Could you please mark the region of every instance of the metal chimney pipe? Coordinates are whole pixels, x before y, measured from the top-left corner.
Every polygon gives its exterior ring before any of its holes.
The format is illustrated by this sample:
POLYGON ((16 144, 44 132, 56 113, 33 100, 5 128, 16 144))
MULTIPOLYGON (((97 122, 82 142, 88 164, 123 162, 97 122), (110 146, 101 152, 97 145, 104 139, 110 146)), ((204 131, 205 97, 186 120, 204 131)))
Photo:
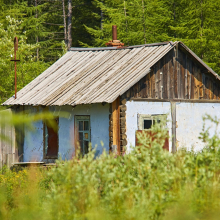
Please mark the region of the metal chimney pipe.
POLYGON ((117 40, 117 27, 118 26, 114 25, 112 27, 112 38, 113 40, 117 40))

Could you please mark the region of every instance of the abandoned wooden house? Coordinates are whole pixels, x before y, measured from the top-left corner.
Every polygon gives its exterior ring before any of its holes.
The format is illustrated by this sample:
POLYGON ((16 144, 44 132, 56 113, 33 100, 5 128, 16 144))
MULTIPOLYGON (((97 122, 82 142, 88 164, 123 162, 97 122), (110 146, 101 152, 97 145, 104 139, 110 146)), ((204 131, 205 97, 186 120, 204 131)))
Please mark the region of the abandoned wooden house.
POLYGON ((205 145, 197 138, 202 129, 202 116, 207 113, 213 115, 220 116, 220 77, 182 42, 169 42, 123 47, 119 41, 111 41, 108 47, 98 48, 71 48, 66 54, 40 75, 17 93, 17 98, 11 97, 2 105, 9 106, 17 113, 29 109, 29 114, 42 111, 47 108, 57 116, 56 121, 59 127, 57 133, 41 121, 35 123, 35 132, 24 129, 24 135, 17 140, 20 161, 49 161, 56 158, 69 159, 74 155, 76 136, 80 144, 82 153, 87 154, 89 143, 97 149, 95 154, 100 155, 103 150, 109 151, 115 145, 120 153, 125 146, 129 151, 136 143, 136 131, 150 129, 153 123, 158 117, 163 116, 167 118, 167 126, 170 137, 166 146, 170 152, 174 152, 181 146, 188 148, 195 146, 197 151, 205 145), (59 112, 66 112, 70 114, 68 118, 59 117, 59 112), (121 47, 113 47, 118 45, 121 47))

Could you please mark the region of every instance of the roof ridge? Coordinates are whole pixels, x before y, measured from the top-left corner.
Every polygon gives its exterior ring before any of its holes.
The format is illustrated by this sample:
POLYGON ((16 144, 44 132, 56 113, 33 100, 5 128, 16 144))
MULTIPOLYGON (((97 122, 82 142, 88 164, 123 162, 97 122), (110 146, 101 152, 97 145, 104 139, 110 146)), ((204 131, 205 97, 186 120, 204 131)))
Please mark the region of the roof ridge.
POLYGON ((129 46, 119 47, 121 48, 117 47, 96 47, 90 48, 76 47, 72 47, 68 50, 71 51, 93 51, 110 50, 115 50, 126 49, 130 49, 142 47, 159 46, 161 46, 166 45, 170 43, 171 45, 175 44, 171 41, 165 41, 167 42, 162 42, 147 44, 137 45, 129 46))

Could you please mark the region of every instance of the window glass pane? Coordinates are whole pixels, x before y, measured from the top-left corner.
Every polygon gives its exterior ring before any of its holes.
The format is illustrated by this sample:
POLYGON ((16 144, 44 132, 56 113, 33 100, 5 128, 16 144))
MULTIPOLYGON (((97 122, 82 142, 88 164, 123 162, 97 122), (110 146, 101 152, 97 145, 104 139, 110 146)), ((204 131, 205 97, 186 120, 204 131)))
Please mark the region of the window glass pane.
POLYGON ((84 144, 85 154, 87 154, 89 150, 89 142, 88 141, 84 141, 84 144))
POLYGON ((47 155, 48 147, 48 132, 46 124, 44 127, 45 131, 44 129, 45 133, 44 144, 45 151, 45 155, 47 155))
POLYGON ((152 120, 151 119, 149 120, 144 120, 144 129, 150 129, 152 125, 152 120))
POLYGON ((83 153, 83 141, 79 141, 80 148, 80 152, 83 153))
POLYGON ((83 131, 83 121, 79 121, 79 131, 83 131))
POLYGON ((79 141, 82 141, 83 139, 83 132, 79 132, 79 141))
POLYGON ((84 121, 84 130, 88 131, 89 129, 89 122, 88 121, 84 121))
POLYGON ((88 139, 88 133, 84 133, 84 138, 87 139, 88 139))

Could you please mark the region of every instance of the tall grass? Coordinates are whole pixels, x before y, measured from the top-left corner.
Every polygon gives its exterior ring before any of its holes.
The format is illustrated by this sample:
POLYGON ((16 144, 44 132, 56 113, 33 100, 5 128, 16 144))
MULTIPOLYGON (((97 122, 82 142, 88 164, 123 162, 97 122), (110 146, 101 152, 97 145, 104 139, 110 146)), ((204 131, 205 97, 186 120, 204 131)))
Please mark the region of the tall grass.
MULTIPOLYGON (((136 147, 128 154, 121 156, 104 153, 99 157, 94 160, 94 150, 82 158, 76 158, 70 161, 57 161, 57 166, 49 170, 38 169, 33 167, 19 172, 7 171, 0 176, 0 185, 1 189, 0 204, 0 219, 45 219, 58 220, 81 219, 85 220, 118 219, 134 220, 143 219, 161 219, 165 220, 176 219, 180 220, 183 219, 219 219, 220 213, 220 151, 219 147, 220 140, 216 132, 212 138, 209 134, 209 130, 202 130, 201 137, 207 146, 200 152, 187 151, 183 149, 174 154, 164 151, 162 147, 167 134, 166 130, 160 130, 160 125, 155 125, 153 132, 157 134, 157 138, 153 140, 145 134, 141 139, 142 146, 136 147)), ((204 120, 211 120, 214 125, 218 126, 218 120, 207 116, 204 120)))

